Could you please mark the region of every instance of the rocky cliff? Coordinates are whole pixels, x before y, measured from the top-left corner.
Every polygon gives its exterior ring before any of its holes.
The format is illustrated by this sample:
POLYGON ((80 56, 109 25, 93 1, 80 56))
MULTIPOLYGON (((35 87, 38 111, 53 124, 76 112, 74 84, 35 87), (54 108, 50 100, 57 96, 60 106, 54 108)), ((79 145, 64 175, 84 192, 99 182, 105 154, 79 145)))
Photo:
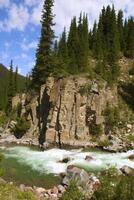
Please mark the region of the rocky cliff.
POLYGON ((48 78, 45 85, 41 86, 40 97, 34 94, 33 96, 24 94, 13 98, 13 107, 17 106, 17 104, 21 102, 21 115, 25 115, 27 119, 31 122, 31 127, 27 134, 32 135, 40 137, 39 138, 40 143, 43 143, 44 141, 58 143, 59 145, 64 144, 83 144, 90 142, 93 135, 97 134, 96 131, 101 132, 101 137, 109 133, 109 130, 105 122, 105 118, 103 112, 108 104, 116 106, 118 103, 117 87, 113 85, 112 89, 107 86, 106 82, 98 80, 92 80, 87 77, 81 77, 71 76, 67 78, 55 79, 52 77, 48 78))

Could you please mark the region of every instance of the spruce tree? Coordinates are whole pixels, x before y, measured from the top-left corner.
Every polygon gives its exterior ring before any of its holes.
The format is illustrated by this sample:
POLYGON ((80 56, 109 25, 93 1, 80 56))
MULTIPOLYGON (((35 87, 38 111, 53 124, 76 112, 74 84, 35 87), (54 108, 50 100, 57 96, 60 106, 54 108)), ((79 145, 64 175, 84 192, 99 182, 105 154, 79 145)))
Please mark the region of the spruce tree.
POLYGON ((54 4, 54 0, 45 0, 42 12, 42 16, 41 23, 42 25, 41 30, 41 34, 38 46, 36 53, 36 63, 34 68, 32 72, 32 76, 33 82, 32 80, 33 86, 40 88, 41 83, 42 85, 53 70, 52 54, 52 45, 54 37, 54 32, 52 28, 54 25, 53 20, 54 16, 52 12, 52 9, 54 4))
POLYGON ((62 58, 66 63, 68 56, 67 41, 66 33, 66 29, 64 27, 64 30, 59 41, 58 51, 58 55, 61 57, 62 57, 62 58))
POLYGON ((82 52, 81 51, 81 55, 83 54, 82 58, 83 62, 79 67, 80 71, 82 72, 86 70, 88 65, 88 57, 89 53, 88 38, 88 19, 87 15, 85 15, 83 16, 82 31, 82 35, 80 39, 79 37, 79 40, 82 52))
POLYGON ((125 34, 127 34, 126 41, 126 48, 125 55, 130 58, 134 58, 134 18, 132 17, 131 16, 128 20, 127 27, 127 31, 126 29, 127 33, 125 34))
POLYGON ((58 42, 59 41, 55 40, 54 45, 54 50, 53 48, 54 54, 54 56, 57 56, 58 50, 58 42))
POLYGON ((109 24, 108 22, 109 26, 108 27, 110 28, 108 32, 108 47, 107 45, 108 49, 108 57, 107 59, 109 60, 107 60, 110 65, 115 64, 117 62, 119 55, 119 37, 117 25, 116 16, 115 10, 113 5, 113 7, 111 11, 109 19, 109 24))
POLYGON ((14 85, 15 93, 19 92, 18 91, 18 67, 16 67, 14 79, 14 85))
POLYGON ((119 37, 120 47, 120 51, 123 51, 124 47, 123 31, 123 14, 122 10, 119 10, 117 20, 118 31, 119 37))
POLYGON ((74 17, 71 22, 69 33, 68 37, 68 41, 67 43, 68 47, 69 63, 69 69, 70 73, 77 73, 78 71, 78 62, 77 64, 78 56, 78 31, 77 26, 76 17, 74 17))
POLYGON ((8 115, 9 115, 12 110, 12 99, 14 95, 14 86, 13 71, 13 62, 11 59, 11 62, 9 72, 9 79, 8 83, 7 98, 7 106, 6 111, 8 115))
POLYGON ((96 58, 98 49, 97 41, 98 43, 97 38, 97 24, 95 20, 93 27, 92 36, 92 49, 94 57, 96 58))

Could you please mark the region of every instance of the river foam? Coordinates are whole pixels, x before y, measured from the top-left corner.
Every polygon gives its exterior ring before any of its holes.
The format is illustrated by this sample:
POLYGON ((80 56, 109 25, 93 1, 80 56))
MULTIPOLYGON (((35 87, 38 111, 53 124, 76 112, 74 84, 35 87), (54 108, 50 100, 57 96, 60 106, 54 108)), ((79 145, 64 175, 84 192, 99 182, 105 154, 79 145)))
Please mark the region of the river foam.
POLYGON ((79 166, 89 171, 95 170, 96 171, 100 171, 109 167, 115 167, 120 168, 125 165, 129 166, 133 168, 134 168, 134 161, 129 160, 128 157, 132 154, 134 154, 134 150, 126 152, 127 153, 115 153, 97 152, 99 151, 93 152, 82 152, 82 150, 81 149, 77 150, 68 150, 52 149, 44 151, 37 151, 33 150, 28 147, 22 147, 18 146, 16 147, 9 147, 5 149, 6 148, 2 147, 1 146, 2 152, 5 156, 5 158, 13 158, 17 160, 20 163, 24 165, 28 165, 30 167, 34 170, 36 170, 40 173, 53 174, 58 174, 66 171, 67 166, 70 165, 74 165, 79 166), (90 156, 94 159, 90 161, 85 160, 86 156, 90 156), (62 163, 61 161, 66 158, 70 159, 68 163, 62 163))

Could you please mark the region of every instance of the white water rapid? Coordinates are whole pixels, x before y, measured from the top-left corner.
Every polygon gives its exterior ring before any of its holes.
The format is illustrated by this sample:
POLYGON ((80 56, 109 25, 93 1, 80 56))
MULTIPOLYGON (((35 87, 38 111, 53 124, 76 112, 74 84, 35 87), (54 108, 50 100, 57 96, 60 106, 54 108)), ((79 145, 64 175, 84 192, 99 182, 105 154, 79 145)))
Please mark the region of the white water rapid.
POLYGON ((129 166, 133 168, 134 168, 134 161, 130 161, 128 157, 132 154, 134 154, 134 150, 126 152, 127 153, 117 153, 97 152, 99 151, 93 152, 82 152, 82 150, 81 149, 77 150, 68 150, 52 149, 44 151, 37 151, 33 150, 28 147, 23 147, 18 146, 14 147, 0 147, 1 151, 5 156, 5 158, 13 158, 17 160, 20 164, 27 165, 33 169, 38 171, 38 172, 42 173, 51 174, 49 173, 58 174, 62 172, 65 172, 68 165, 74 165, 79 166, 87 170, 88 171, 94 170, 96 171, 100 171, 109 167, 115 167, 120 168, 125 165, 129 166), (66 158, 70 159, 68 163, 65 163, 59 162, 66 158), (85 158, 87 156, 91 156, 93 159, 90 161, 86 161, 85 158))

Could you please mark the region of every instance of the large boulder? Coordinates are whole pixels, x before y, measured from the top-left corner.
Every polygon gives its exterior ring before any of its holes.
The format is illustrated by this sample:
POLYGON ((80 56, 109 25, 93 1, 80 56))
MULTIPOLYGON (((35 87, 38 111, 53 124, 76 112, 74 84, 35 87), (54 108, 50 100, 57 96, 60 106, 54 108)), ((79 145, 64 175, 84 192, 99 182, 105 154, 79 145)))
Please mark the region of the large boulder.
POLYGON ((97 178, 93 175, 88 173, 83 169, 77 167, 73 165, 71 165, 67 167, 67 173, 62 182, 62 183, 64 186, 68 186, 71 180, 75 180, 78 187, 81 188, 86 199, 92 196, 92 195, 97 189, 100 185, 100 182, 98 178, 97 178))
POLYGON ((134 169, 130 167, 125 165, 126 166, 124 166, 120 169, 122 173, 128 176, 134 176, 134 169))
POLYGON ((129 159, 134 161, 134 154, 132 154, 128 157, 129 159))

